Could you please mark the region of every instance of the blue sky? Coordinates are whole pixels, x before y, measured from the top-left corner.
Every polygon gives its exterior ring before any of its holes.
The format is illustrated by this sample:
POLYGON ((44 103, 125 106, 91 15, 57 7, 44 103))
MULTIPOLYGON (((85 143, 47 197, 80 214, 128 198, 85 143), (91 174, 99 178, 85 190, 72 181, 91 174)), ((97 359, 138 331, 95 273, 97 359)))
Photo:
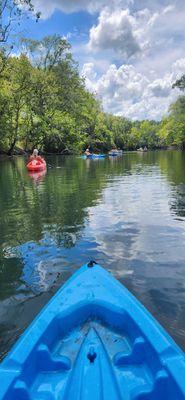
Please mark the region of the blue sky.
POLYGON ((93 15, 83 11, 67 14, 63 12, 56 10, 46 19, 40 19, 38 23, 35 23, 35 20, 31 19, 24 21, 21 26, 22 28, 22 33, 26 36, 31 36, 32 38, 39 39, 46 35, 52 35, 56 33, 65 36, 70 35, 70 44, 75 44, 83 40, 86 36, 86 41, 88 36, 89 28, 96 21, 96 17, 93 15))
POLYGON ((37 24, 32 20, 27 20, 22 27, 24 35, 39 39, 44 36, 56 33, 66 36, 71 44, 74 57, 79 63, 80 72, 86 79, 87 88, 96 93, 97 97, 101 99, 105 111, 135 119, 142 119, 147 118, 159 120, 163 115, 167 114, 170 103, 174 101, 179 94, 178 90, 171 90, 172 83, 185 72, 185 0, 110 0, 109 2, 102 0, 46 0, 32 0, 36 10, 41 11, 42 15, 41 19, 37 24))

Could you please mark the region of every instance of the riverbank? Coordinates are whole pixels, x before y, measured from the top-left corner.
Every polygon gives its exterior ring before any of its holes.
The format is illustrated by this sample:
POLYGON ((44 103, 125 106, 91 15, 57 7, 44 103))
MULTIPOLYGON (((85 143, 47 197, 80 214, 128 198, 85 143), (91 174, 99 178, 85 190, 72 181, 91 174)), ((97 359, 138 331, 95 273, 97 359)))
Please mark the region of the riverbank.
MULTIPOLYGON (((123 154, 128 153, 136 153, 134 152, 146 153, 149 151, 155 151, 178 150, 180 151, 185 150, 185 149, 182 149, 181 146, 165 146, 167 147, 155 148, 148 148, 148 150, 146 151, 141 151, 138 149, 129 149, 131 150, 125 149, 119 149, 121 150, 123 154)), ((63 156, 72 156, 84 154, 80 152, 75 152, 68 150, 67 151, 59 152, 50 152, 40 151, 40 155, 41 154, 44 156, 60 155, 63 156)), ((31 151, 26 151, 22 149, 18 149, 17 147, 11 155, 5 152, 0 152, 0 156, 10 157, 10 158, 14 156, 29 156, 31 153, 31 151)), ((108 152, 104 152, 104 154, 109 155, 109 153, 108 152)))

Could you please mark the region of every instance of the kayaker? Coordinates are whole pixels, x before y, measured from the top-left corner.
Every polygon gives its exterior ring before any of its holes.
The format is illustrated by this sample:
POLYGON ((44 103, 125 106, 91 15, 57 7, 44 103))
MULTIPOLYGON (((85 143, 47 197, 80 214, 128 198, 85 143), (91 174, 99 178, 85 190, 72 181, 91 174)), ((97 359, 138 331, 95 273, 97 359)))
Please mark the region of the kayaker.
POLYGON ((37 149, 34 149, 32 155, 30 157, 30 161, 35 160, 35 159, 39 161, 43 161, 43 159, 41 156, 40 157, 38 153, 39 153, 37 149))
POLYGON ((116 146, 112 147, 112 148, 109 152, 109 154, 113 154, 111 153, 116 154, 118 153, 118 150, 116 146))
POLYGON ((84 153, 86 156, 90 156, 92 153, 90 151, 90 146, 88 146, 84 153))

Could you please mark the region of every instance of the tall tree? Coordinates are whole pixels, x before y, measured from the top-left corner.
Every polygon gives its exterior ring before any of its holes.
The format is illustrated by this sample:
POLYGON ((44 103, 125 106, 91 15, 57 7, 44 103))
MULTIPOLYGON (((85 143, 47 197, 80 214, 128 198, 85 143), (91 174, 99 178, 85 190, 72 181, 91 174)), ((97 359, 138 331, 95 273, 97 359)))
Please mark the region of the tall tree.
POLYGON ((185 149, 185 96, 180 96, 175 103, 173 103, 170 107, 170 112, 168 128, 169 126, 169 132, 173 140, 173 144, 180 146, 184 147, 185 149))
POLYGON ((71 57, 69 51, 71 47, 67 40, 59 35, 53 35, 47 36, 40 40, 33 40, 29 38, 22 38, 21 42, 29 57, 34 65, 45 70, 50 70, 57 65, 63 60, 71 57))
MULTIPOLYGON (((30 13, 34 14, 34 8, 33 4, 31 0, 1 0, 0 3, 0 43, 2 44, 6 43, 12 30, 16 28, 20 25, 20 23, 21 17, 24 15, 25 11, 27 15, 30 13)), ((35 16, 37 22, 40 17, 40 12, 35 12, 35 16)))
POLYGON ((181 90, 182 91, 184 91, 185 89, 185 75, 181 75, 183 76, 179 79, 177 80, 176 81, 172 86, 172 88, 177 88, 181 90))

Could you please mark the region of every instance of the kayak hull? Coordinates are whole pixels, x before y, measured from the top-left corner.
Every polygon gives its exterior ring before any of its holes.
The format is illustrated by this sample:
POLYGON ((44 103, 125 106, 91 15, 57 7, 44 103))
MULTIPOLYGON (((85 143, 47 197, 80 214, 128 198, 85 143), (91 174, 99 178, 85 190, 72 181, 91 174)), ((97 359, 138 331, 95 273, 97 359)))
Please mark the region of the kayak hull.
POLYGON ((125 288, 100 266, 93 263, 89 263, 76 272, 56 294, 21 337, 10 353, 0 365, 0 399, 7 400, 38 400, 45 399, 52 400, 56 399, 75 400, 110 400, 185 400, 185 359, 183 353, 163 329, 135 298, 125 288))
POLYGON ((30 161, 27 165, 27 167, 28 171, 33 172, 38 172, 46 170, 46 164, 45 160, 41 161, 40 160, 36 161, 38 160, 32 160, 34 161, 30 161))
POLYGON ((92 155, 87 155, 89 156, 86 155, 82 156, 86 159, 97 159, 104 158, 107 156, 104 154, 90 154, 92 155))
POLYGON ((115 151, 117 152, 112 152, 108 153, 108 155, 114 157, 122 155, 124 153, 121 151, 115 151))

